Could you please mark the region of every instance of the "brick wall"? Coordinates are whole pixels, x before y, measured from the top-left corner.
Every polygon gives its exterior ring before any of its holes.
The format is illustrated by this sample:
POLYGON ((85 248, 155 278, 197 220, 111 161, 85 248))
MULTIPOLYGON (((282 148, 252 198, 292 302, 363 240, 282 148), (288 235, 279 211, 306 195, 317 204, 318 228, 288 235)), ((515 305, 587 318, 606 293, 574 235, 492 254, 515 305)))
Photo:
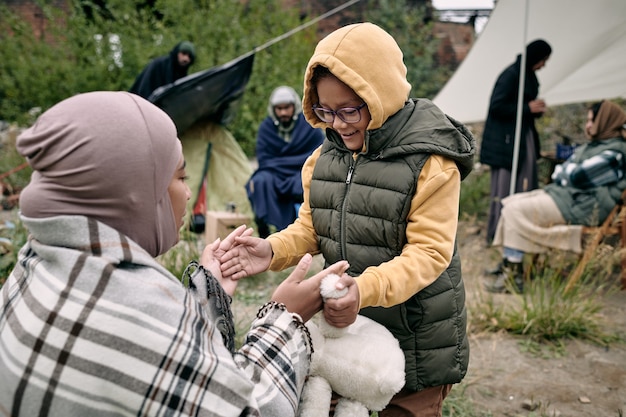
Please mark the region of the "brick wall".
MULTIPOLYGON (((22 17, 22 19, 30 24, 34 34, 37 38, 50 40, 46 31, 48 23, 44 16, 42 9, 37 5, 35 1, 29 0, 0 0, 0 4, 6 5, 15 12, 22 17)), ((69 4, 68 0, 54 0, 48 3, 54 7, 67 11, 69 10, 69 4)))
POLYGON ((435 36, 441 40, 437 55, 439 64, 448 66, 455 69, 464 59, 475 41, 475 33, 473 25, 469 23, 439 22, 435 22, 433 30, 435 36))
MULTIPOLYGON (((472 23, 435 22, 433 26, 434 35, 442 41, 437 52, 437 61, 440 65, 444 65, 454 69, 464 60, 475 39, 475 31, 472 23)), ((336 14, 324 19, 318 23, 317 35, 319 39, 336 29, 347 24, 358 21, 363 21, 363 17, 368 1, 360 1, 336 14)), ((304 22, 321 15, 345 3, 345 0, 283 0, 285 7, 299 7, 304 22)), ((417 6, 424 5, 432 11, 432 2, 428 0, 413 0, 413 4, 417 6)))

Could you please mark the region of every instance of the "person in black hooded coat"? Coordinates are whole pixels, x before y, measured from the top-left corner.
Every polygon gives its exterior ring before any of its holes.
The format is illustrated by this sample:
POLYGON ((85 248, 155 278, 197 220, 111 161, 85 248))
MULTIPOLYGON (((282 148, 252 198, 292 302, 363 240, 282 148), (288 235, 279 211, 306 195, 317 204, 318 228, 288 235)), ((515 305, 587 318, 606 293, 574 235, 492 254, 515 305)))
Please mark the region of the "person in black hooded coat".
MULTIPOLYGON (((480 151, 480 162, 491 167, 491 180, 490 203, 486 241, 490 244, 493 240, 501 209, 501 199, 509 195, 513 161, 515 129, 516 124, 521 58, 521 53, 514 63, 507 67, 499 76, 493 89, 480 151)), ((538 99, 539 85, 535 72, 543 67, 553 51, 546 41, 539 39, 528 44, 526 48, 526 70, 522 106, 522 122, 515 192, 528 191, 538 188, 537 160, 540 156, 540 146, 538 134, 535 125, 535 119, 542 116, 546 109, 544 100, 538 99)))
POLYGON ((175 46, 168 54, 156 58, 146 65, 142 71, 137 77, 129 91, 142 97, 148 99, 155 89, 171 83, 187 75, 189 68, 195 61, 195 47, 190 41, 182 41, 175 46))

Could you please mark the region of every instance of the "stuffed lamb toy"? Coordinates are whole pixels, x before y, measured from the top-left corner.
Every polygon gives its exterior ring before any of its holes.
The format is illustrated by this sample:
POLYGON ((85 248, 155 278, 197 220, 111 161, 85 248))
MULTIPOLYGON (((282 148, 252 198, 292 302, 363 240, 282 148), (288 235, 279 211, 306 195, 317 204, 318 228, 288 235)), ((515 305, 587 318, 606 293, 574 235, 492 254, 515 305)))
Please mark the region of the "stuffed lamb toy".
MULTIPOLYGON (((299 417, 328 417, 332 391, 342 396, 335 409, 334 417, 368 417, 371 411, 381 411, 405 384, 405 358, 397 340, 384 326, 366 317, 359 315, 353 324, 345 328, 332 327, 324 319, 321 313, 307 324, 313 343, 314 352, 312 357, 309 375, 304 387, 299 409, 299 417)), ((347 287, 340 291, 336 290, 335 285, 340 276, 331 274, 323 279, 320 290, 323 298, 339 298, 346 294, 347 287)))

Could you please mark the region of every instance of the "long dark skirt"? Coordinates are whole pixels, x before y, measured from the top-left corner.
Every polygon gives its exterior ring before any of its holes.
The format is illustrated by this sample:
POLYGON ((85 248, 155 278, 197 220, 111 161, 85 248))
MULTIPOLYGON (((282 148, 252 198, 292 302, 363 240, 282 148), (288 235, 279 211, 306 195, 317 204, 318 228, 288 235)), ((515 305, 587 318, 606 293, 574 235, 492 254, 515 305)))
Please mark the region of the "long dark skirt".
MULTIPOLYGON (((500 201, 510 194, 511 180, 511 170, 503 168, 492 168, 491 172, 490 203, 486 238, 489 245, 493 240, 499 219, 502 206, 500 201)), ((526 147, 526 158, 519 161, 516 182, 515 193, 533 190, 538 188, 538 181, 537 162, 536 153, 532 133, 530 130, 521 145, 526 147)))

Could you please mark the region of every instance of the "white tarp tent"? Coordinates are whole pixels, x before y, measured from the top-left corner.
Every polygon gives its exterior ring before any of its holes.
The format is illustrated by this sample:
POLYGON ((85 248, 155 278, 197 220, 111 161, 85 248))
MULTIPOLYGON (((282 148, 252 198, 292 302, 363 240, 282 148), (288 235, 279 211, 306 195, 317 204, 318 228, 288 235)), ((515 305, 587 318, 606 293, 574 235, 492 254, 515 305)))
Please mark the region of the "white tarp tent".
POLYGON ((433 100, 446 113, 464 123, 485 121, 492 88, 499 73, 514 60, 528 42, 538 38, 544 39, 552 46, 553 52, 545 67, 537 72, 540 85, 540 97, 546 100, 548 106, 622 97, 626 97, 626 0, 498 0, 488 22, 465 59, 449 81, 433 100))

